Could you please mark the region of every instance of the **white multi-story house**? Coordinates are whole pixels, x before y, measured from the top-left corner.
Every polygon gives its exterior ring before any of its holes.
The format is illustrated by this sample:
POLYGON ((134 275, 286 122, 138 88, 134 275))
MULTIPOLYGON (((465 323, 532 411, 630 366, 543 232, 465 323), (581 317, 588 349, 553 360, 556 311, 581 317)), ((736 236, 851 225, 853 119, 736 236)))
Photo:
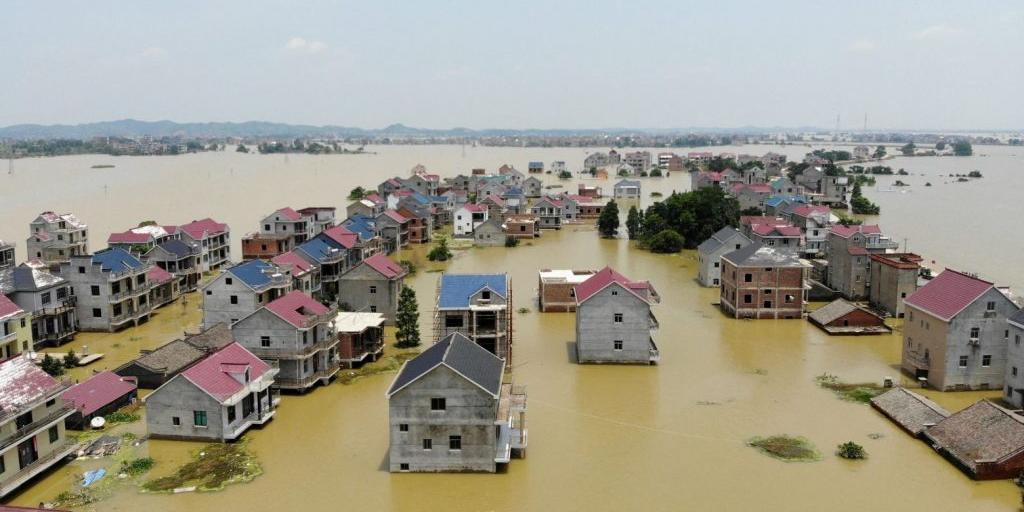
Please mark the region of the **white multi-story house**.
POLYGON ((199 248, 199 266, 202 272, 206 272, 217 269, 231 262, 230 247, 230 230, 227 224, 220 223, 208 218, 190 222, 179 227, 181 239, 188 244, 196 244, 199 248))
POLYGON ((151 284, 148 279, 149 265, 122 249, 111 248, 88 255, 72 256, 70 261, 60 264, 59 275, 69 282, 73 288, 74 302, 80 331, 113 331, 132 325, 137 325, 148 320, 152 307, 149 299, 151 284))
POLYGON ((48 265, 54 266, 67 261, 73 256, 84 255, 88 253, 88 232, 87 225, 79 220, 76 216, 70 213, 59 214, 50 211, 42 213, 30 223, 30 234, 26 243, 28 258, 41 260, 48 265))
POLYGON ((489 217, 489 209, 486 205, 469 203, 456 210, 454 216, 454 235, 463 237, 472 236, 474 230, 480 225, 487 221, 489 217))

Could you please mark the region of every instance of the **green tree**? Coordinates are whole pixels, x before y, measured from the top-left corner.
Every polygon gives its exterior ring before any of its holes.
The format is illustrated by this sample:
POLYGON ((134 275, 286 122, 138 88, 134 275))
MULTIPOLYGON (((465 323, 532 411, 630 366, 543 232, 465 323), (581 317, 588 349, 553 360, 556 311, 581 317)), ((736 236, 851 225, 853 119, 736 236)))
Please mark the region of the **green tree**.
POLYGON ((886 156, 887 152, 885 147, 881 145, 878 145, 874 153, 874 157, 877 158, 882 158, 886 156))
POLYGON ((558 175, 558 178, 563 180, 567 180, 572 178, 572 173, 566 170, 562 170, 558 175))
POLYGON ((63 366, 69 369, 74 368, 78 366, 80 361, 79 357, 75 353, 72 348, 63 358, 63 366))
POLYGON ((952 144, 954 155, 959 156, 971 156, 973 153, 972 145, 966 140, 958 140, 952 144))
POLYGON ((650 171, 649 176, 652 177, 662 177, 663 175, 662 170, 659 168, 654 168, 650 171))
POLYGON ((672 229, 684 239, 684 248, 694 248, 713 234, 724 227, 738 225, 740 209, 736 199, 728 196, 719 188, 707 188, 683 193, 674 193, 664 200, 651 205, 645 213, 643 235, 645 241, 667 229, 672 229))
POLYGON ((447 237, 442 235, 437 237, 435 245, 428 254, 428 259, 431 261, 446 261, 452 258, 452 254, 448 245, 448 241, 447 237))
POLYGON ((861 197, 862 195, 861 185, 859 180, 855 180, 854 185, 851 192, 851 197, 854 198, 861 197))
POLYGON ((367 195, 367 191, 361 186, 356 186, 358 187, 353 188, 348 195, 348 199, 354 201, 363 199, 367 195))
POLYGON ((872 202, 867 198, 861 195, 861 196, 852 197, 850 204, 851 204, 851 209, 854 214, 877 215, 880 213, 880 207, 872 202))
POLYGON ((935 150, 941 151, 945 150, 946 146, 946 142, 944 141, 938 141, 935 146, 935 150))
POLYGON ((55 377, 60 376, 64 374, 64 368, 60 360, 51 356, 50 354, 45 354, 40 365, 41 369, 48 374, 55 377))
POLYGON ((639 238, 641 234, 642 219, 641 214, 636 205, 632 205, 628 211, 626 224, 629 240, 635 240, 639 238))
POLYGON ((411 288, 407 286, 403 286, 398 302, 396 320, 396 346, 402 348, 409 348, 418 346, 420 344, 419 321, 418 304, 415 291, 411 288))
POLYGON ((913 156, 915 152, 916 148, 915 144, 913 142, 909 142, 901 148, 901 153, 905 156, 913 156))
POLYGON ((675 253, 681 250, 684 246, 685 242, 682 236, 674 230, 666 229, 653 236, 648 242, 648 247, 652 252, 659 253, 675 253))
POLYGON ((851 441, 837 445, 837 455, 842 458, 854 460, 867 458, 867 454, 863 446, 851 441))
POLYGON ((740 212, 740 216, 758 216, 763 215, 764 212, 758 207, 754 206, 755 207, 749 207, 744 209, 740 212))
POLYGON ((604 208, 597 222, 598 230, 602 237, 611 238, 616 236, 620 224, 619 217, 619 210, 616 202, 612 200, 604 208))

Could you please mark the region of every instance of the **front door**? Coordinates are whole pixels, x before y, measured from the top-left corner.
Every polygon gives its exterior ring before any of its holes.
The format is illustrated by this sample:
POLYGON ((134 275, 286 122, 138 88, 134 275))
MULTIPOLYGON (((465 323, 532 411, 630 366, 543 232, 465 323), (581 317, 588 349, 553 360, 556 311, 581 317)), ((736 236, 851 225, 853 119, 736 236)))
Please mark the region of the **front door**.
POLYGON ((38 456, 35 445, 35 437, 27 440, 18 445, 19 467, 23 469, 37 460, 38 456))

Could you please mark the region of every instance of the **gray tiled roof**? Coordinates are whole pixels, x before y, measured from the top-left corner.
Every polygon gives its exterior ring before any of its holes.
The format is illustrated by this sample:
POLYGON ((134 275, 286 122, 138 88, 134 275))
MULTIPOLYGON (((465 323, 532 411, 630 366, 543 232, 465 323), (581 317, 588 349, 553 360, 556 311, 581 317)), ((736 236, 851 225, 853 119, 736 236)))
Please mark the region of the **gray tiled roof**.
POLYGON ((795 251, 765 246, 759 243, 754 243, 735 251, 725 254, 722 258, 731 262, 736 265, 745 266, 776 267, 791 267, 802 266, 799 256, 795 251))
POLYGON ((859 308, 857 306, 841 298, 840 298, 816 310, 809 315, 811 319, 823 325, 827 324, 859 308))
POLYGON ((1022 326, 1024 326, 1024 309, 1018 311, 1010 317, 1010 321, 1022 326))
POLYGON ((210 328, 195 335, 187 336, 184 340, 191 345, 204 350, 213 351, 219 350, 233 341, 233 336, 227 323, 219 323, 210 328))
POLYGON ((727 226, 714 233, 713 235, 698 246, 698 251, 702 253, 707 253, 715 251, 731 238, 737 235, 739 235, 746 239, 735 227, 727 226))
POLYGON ((3 270, 0 274, 0 291, 5 294, 12 293, 16 291, 36 291, 48 288, 63 281, 63 278, 53 274, 47 270, 33 268, 23 264, 16 267, 3 270))
POLYGON ((148 353, 142 355, 134 362, 154 372, 173 374, 205 356, 207 352, 194 346, 183 340, 174 340, 148 353))
POLYGON ((392 384, 388 392, 390 396, 440 365, 444 364, 493 395, 499 394, 504 367, 504 361, 473 342, 461 333, 453 333, 440 340, 417 356, 406 363, 392 384))
POLYGON ((192 254, 192 249, 189 245, 182 241, 177 239, 170 239, 158 245, 163 249, 179 258, 183 258, 192 254))

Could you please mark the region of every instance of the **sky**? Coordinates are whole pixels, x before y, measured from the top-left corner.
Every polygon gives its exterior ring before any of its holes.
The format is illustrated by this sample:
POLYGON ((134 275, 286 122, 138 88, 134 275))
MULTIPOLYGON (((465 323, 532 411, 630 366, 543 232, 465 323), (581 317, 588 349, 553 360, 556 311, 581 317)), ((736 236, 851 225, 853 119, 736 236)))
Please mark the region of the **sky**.
POLYGON ((337 1, 177 0, 173 2, 6 0, 2 9, 3 27, 0 33, 0 126, 24 123, 69 124, 129 118, 186 122, 253 120, 378 128, 394 123, 427 128, 642 128, 814 126, 849 130, 863 128, 866 114, 868 129, 1024 129, 1024 3, 1017 1, 747 1, 444 1, 337 1))

